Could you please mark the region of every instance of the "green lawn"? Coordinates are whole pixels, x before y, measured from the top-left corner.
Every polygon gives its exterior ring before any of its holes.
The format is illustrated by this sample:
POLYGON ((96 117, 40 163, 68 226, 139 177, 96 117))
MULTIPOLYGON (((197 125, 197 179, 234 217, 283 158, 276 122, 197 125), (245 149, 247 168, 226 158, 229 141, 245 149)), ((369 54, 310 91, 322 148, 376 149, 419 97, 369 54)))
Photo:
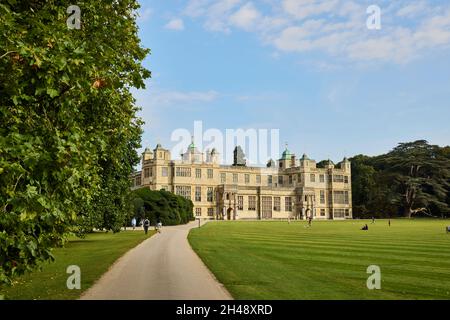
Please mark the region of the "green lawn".
POLYGON ((189 239, 191 245, 205 263, 236 299, 450 299, 450 234, 445 234, 445 226, 450 225, 450 221, 436 220, 400 220, 392 220, 392 226, 388 227, 387 220, 378 220, 372 226, 371 221, 356 220, 346 221, 314 221, 312 228, 305 228, 306 222, 212 222, 199 229, 194 229, 190 232, 189 239), (378 265, 381 269, 381 290, 367 290, 366 281, 369 276, 366 272, 368 265, 378 265), (370 226, 368 231, 359 230, 365 222, 370 226))
POLYGON ((41 271, 35 271, 22 277, 15 281, 14 285, 3 290, 0 295, 4 295, 6 299, 40 299, 76 299, 80 297, 81 293, 93 285, 93 284, 118 258, 154 233, 154 231, 150 231, 148 235, 138 231, 123 231, 115 234, 111 233, 96 233, 88 235, 85 239, 72 239, 65 247, 54 250, 55 262, 44 264, 41 271), (69 265, 76 265, 80 267, 81 271, 81 290, 68 290, 66 284, 67 279, 70 275, 65 272, 69 265))

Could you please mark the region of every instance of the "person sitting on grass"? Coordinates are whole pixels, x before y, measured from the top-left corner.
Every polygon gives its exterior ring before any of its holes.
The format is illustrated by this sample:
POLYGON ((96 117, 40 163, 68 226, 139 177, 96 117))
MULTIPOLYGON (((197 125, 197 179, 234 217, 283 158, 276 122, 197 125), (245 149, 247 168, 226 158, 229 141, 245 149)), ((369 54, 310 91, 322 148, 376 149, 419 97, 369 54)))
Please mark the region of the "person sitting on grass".
POLYGON ((368 226, 366 223, 364 227, 363 225, 363 228, 360 230, 368 230, 368 226))

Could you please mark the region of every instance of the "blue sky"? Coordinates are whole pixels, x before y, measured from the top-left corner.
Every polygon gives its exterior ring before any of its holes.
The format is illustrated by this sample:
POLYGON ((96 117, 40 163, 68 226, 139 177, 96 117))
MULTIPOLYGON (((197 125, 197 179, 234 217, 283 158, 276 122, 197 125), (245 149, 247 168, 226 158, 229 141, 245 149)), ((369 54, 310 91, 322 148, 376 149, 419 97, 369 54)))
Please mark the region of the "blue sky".
POLYGON ((153 73, 152 79, 148 80, 146 89, 135 93, 138 105, 142 107, 141 117, 146 121, 143 145, 153 147, 159 142, 170 149, 177 143, 171 140, 172 131, 182 128, 192 131, 195 120, 203 121, 203 128, 232 129, 280 129, 281 151, 287 141, 291 151, 299 155, 305 153, 318 161, 329 158, 335 161, 357 154, 375 155, 387 152, 400 142, 425 139, 435 144, 446 145, 450 144, 450 4, 446 1, 400 0, 393 1, 295 0, 262 0, 258 1, 220 0, 157 1, 141 0, 139 24, 142 43, 153 51, 144 63, 153 73), (368 5, 377 4, 381 9, 381 30, 369 30, 366 25, 368 5))

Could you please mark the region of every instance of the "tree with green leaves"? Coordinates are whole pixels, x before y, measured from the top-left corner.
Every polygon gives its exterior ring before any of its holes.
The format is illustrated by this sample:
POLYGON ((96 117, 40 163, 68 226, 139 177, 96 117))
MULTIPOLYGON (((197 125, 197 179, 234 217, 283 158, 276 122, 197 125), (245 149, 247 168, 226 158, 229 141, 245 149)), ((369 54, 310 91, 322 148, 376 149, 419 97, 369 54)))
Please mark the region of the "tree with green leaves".
POLYGON ((141 47, 136 22, 136 11, 139 6, 136 0, 85 1, 79 4, 81 11, 81 29, 69 29, 66 21, 68 17, 67 8, 74 3, 70 1, 5 0, 0 3, 0 160, 0 283, 9 283, 12 278, 36 267, 41 261, 51 259, 51 248, 62 244, 68 233, 75 232, 80 234, 95 227, 116 231, 124 223, 130 172, 139 161, 135 150, 139 145, 142 122, 136 117, 137 109, 130 88, 144 88, 144 80, 151 75, 142 65, 143 60, 150 51, 141 47))
POLYGON ((367 164, 369 157, 362 155, 358 155, 351 158, 352 182, 352 197, 354 204, 353 209, 356 214, 363 216, 369 213, 368 209, 371 205, 376 192, 375 169, 371 166, 367 164))
POLYGON ((425 139, 412 142, 401 143, 389 153, 375 157, 371 157, 359 155, 352 158, 352 182, 353 204, 355 215, 364 214, 387 216, 403 216, 409 218, 418 213, 426 215, 446 217, 450 212, 450 156, 449 147, 440 147, 436 145, 430 145, 425 139))
POLYGON ((379 157, 374 161, 375 167, 383 170, 385 175, 389 177, 392 184, 397 191, 397 197, 393 200, 401 205, 403 211, 403 215, 409 218, 414 214, 420 212, 429 213, 438 211, 442 214, 448 212, 448 205, 446 201, 450 186, 450 163, 449 159, 441 155, 439 146, 429 144, 424 140, 418 140, 418 141, 406 143, 401 143, 388 154, 379 157))
POLYGON ((172 225, 185 224, 194 219, 193 212, 193 205, 192 201, 180 196, 164 190, 155 191, 148 188, 141 188, 133 191, 132 195, 135 212, 143 213, 152 223, 154 225, 157 221, 161 221, 165 225, 172 225))

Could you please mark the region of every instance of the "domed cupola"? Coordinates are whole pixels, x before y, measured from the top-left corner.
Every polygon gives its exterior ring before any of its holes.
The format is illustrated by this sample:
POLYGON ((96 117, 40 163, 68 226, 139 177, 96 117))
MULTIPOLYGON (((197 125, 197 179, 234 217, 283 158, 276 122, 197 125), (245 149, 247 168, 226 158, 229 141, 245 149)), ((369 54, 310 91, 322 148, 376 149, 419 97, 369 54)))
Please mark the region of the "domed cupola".
POLYGON ((281 158, 279 161, 279 168, 282 169, 290 168, 291 166, 295 166, 295 162, 293 165, 292 159, 294 158, 295 160, 295 156, 289 151, 287 143, 286 146, 281 158))

